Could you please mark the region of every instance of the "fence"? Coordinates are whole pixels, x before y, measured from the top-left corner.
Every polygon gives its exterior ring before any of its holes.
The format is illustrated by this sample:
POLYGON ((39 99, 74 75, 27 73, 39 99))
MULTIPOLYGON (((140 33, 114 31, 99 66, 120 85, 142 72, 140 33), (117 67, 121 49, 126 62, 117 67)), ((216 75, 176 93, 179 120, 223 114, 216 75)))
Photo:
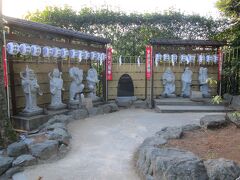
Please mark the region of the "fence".
POLYGON ((239 86, 240 80, 240 47, 235 47, 233 48, 225 48, 223 52, 223 64, 222 83, 222 94, 227 93, 229 93, 233 95, 238 95, 240 92, 240 84, 239 86))

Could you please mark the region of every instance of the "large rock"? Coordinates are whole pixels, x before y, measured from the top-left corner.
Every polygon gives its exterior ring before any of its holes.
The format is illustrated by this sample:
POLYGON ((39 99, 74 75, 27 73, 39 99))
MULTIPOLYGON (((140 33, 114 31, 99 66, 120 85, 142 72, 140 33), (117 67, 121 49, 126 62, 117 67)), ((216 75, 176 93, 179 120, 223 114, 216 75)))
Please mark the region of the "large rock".
POLYGON ((32 155, 40 159, 41 160, 47 160, 52 157, 56 155, 57 155, 58 151, 58 141, 52 140, 47 140, 42 143, 38 143, 30 145, 29 148, 32 155))
POLYGON ((53 130, 57 128, 60 128, 66 130, 67 128, 66 129, 66 124, 64 123, 56 123, 52 124, 46 127, 46 130, 53 130))
POLYGON ((200 124, 203 128, 208 129, 214 129, 226 126, 228 123, 228 122, 225 117, 225 115, 208 115, 204 116, 204 117, 200 119, 200 124))
POLYGON ((197 124, 190 124, 182 126, 182 130, 185 131, 192 131, 197 130, 201 128, 201 126, 197 124))
POLYGON ((29 154, 26 154, 22 155, 18 157, 13 161, 12 165, 15 166, 28 166, 35 165, 37 163, 37 159, 31 155, 29 154))
POLYGON ((235 112, 236 113, 230 113, 232 112, 226 114, 226 119, 237 126, 239 129, 240 127, 240 114, 239 114, 235 112))
POLYGON ((227 104, 231 104, 233 97, 231 94, 225 93, 223 96, 223 98, 227 104))
POLYGON ((139 151, 137 163, 137 167, 141 175, 145 178, 152 176, 153 179, 160 180, 206 180, 208 179, 206 170, 202 161, 196 156, 192 153, 187 151, 174 148, 143 148, 139 151))
POLYGON ((148 146, 158 147, 167 143, 167 140, 163 138, 160 136, 152 136, 154 137, 149 137, 144 140, 140 147, 141 148, 148 146))
MULTIPOLYGON (((14 174, 24 171, 24 168, 23 167, 15 166, 17 167, 13 167, 9 169, 5 172, 3 177, 2 178, 4 180, 11 179, 14 174)), ((0 180, 1 180, 1 178, 0 176, 0 180)))
POLYGON ((50 140, 57 140, 61 143, 65 144, 69 144, 69 139, 70 141, 71 136, 67 131, 61 128, 56 128, 52 131, 49 131, 48 134, 50 140))
POLYGON ((73 119, 78 120, 87 118, 89 115, 87 110, 85 109, 76 109, 78 110, 74 110, 69 113, 69 115, 71 115, 73 119))
POLYGON ((133 105, 135 108, 146 109, 148 108, 148 104, 147 101, 139 100, 136 101, 135 102, 134 100, 133 105))
POLYGON ((163 128, 155 134, 158 136, 160 136, 165 139, 178 139, 182 137, 183 133, 183 131, 181 127, 167 127, 163 128))
POLYGON ((47 123, 47 125, 57 123, 65 123, 66 124, 70 122, 71 120, 72 122, 72 117, 68 115, 57 115, 55 116, 50 119, 49 120, 47 123))
POLYGON ((115 103, 109 103, 111 104, 107 104, 111 107, 111 112, 114 112, 119 111, 118 105, 115 103))
POLYGON ((8 146, 7 151, 8 156, 15 157, 16 157, 22 154, 26 154, 28 153, 28 149, 26 144, 25 143, 21 141, 22 142, 17 142, 13 143, 8 146))
POLYGON ((0 176, 11 167, 12 163, 14 159, 15 158, 7 157, 0 156, 0 176))
POLYGON ((103 113, 103 109, 100 105, 99 107, 95 107, 88 109, 89 116, 93 116, 103 114, 104 112, 103 113))
POLYGON ((103 112, 104 114, 111 113, 112 109, 110 105, 108 104, 104 104, 102 107, 103 112))
POLYGON ((207 170, 207 173, 210 180, 233 180, 237 179, 240 175, 240 167, 233 161, 227 160, 220 158, 222 159, 213 159, 205 161, 204 164, 207 170))
POLYGON ((235 109, 236 110, 240 110, 240 96, 233 96, 232 99, 231 103, 231 107, 235 109))
POLYGON ((136 99, 136 97, 134 96, 131 96, 127 97, 117 97, 115 101, 116 101, 116 104, 120 107, 130 107, 136 99))

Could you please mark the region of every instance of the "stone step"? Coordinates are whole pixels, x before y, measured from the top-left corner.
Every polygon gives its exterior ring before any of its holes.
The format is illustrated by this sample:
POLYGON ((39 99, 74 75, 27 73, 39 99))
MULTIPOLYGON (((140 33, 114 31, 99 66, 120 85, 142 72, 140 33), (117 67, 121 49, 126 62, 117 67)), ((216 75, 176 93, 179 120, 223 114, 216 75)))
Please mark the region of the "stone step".
POLYGON ((161 113, 176 113, 193 112, 227 112, 232 111, 232 109, 222 106, 209 106, 211 105, 205 106, 200 106, 194 105, 196 106, 192 106, 184 105, 186 106, 178 105, 174 105, 176 106, 170 105, 157 105, 155 108, 156 112, 161 113))
MULTIPOLYGON (((188 98, 166 98, 162 99, 154 99, 154 102, 155 106, 160 105, 167 105, 171 106, 169 105, 177 106, 175 105, 188 106, 203 106, 201 105, 208 106, 218 106, 220 105, 218 104, 214 104, 214 105, 211 103, 211 99, 201 98, 203 99, 197 99, 193 101, 188 98)), ((223 105, 221 104, 220 104, 221 107, 223 105)))

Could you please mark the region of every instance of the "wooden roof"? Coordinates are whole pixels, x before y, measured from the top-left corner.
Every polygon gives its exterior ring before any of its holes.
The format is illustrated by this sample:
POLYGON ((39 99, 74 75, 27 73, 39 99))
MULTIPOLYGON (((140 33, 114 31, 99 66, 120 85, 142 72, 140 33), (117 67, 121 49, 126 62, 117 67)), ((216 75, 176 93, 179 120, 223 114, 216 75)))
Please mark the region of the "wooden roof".
POLYGON ((164 46, 171 45, 188 46, 214 46, 218 47, 226 45, 226 43, 224 42, 208 40, 174 40, 158 39, 152 39, 151 41, 150 39, 150 44, 153 45, 166 45, 164 46))
POLYGON ((3 18, 5 22, 5 25, 10 26, 15 26, 23 28, 26 28, 34 30, 47 32, 65 36, 71 37, 88 41, 90 41, 102 44, 106 44, 110 43, 110 40, 108 39, 95 36, 89 34, 83 33, 76 31, 66 29, 46 24, 40 23, 38 23, 21 19, 5 16, 3 18))

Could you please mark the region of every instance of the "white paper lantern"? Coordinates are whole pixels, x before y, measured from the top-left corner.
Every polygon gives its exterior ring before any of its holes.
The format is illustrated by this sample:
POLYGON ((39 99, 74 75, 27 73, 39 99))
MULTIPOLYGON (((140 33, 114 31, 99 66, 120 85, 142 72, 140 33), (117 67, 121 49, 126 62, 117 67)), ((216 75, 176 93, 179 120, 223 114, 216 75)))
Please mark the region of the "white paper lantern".
POLYGON ((54 58, 58 58, 61 57, 61 49, 57 47, 54 47, 53 50, 53 56, 54 58))
POLYGON ((192 54, 188 54, 188 60, 190 63, 194 63, 196 59, 196 55, 192 54))
POLYGON ((103 62, 103 60, 104 62, 106 58, 106 54, 105 53, 101 53, 100 64, 101 66, 103 62))
POLYGON ((200 65, 201 63, 202 65, 203 61, 205 61, 205 56, 203 54, 199 54, 201 55, 198 55, 198 61, 200 65))
POLYGON ((61 51, 61 57, 62 59, 66 59, 69 55, 69 50, 65 48, 62 48, 61 51))
POLYGON ((213 62, 213 56, 211 55, 207 55, 206 58, 206 62, 211 63, 209 62, 213 62))
POLYGON ((30 55, 31 53, 31 48, 29 44, 23 43, 24 44, 20 44, 19 49, 19 50, 22 56, 23 55, 30 55))
POLYGON ((180 62, 182 63, 186 63, 184 62, 189 63, 188 56, 186 54, 182 54, 180 57, 180 62))
POLYGON ((83 58, 83 52, 80 50, 76 50, 75 53, 75 58, 78 59, 79 62, 81 62, 83 58))
POLYGON ((168 62, 170 61, 170 55, 168 54, 163 54, 163 61, 168 62))
POLYGON ((218 55, 214 54, 216 55, 213 55, 213 61, 216 65, 218 62, 218 55))
POLYGON ((53 49, 51 47, 47 46, 43 47, 42 53, 43 57, 48 58, 52 56, 53 56, 53 49))
POLYGON ((93 60, 97 60, 97 52, 93 51, 95 52, 91 52, 90 55, 90 59, 93 60))
POLYGON ((97 61, 100 61, 101 59, 101 53, 99 51, 97 54, 97 61))
POLYGON ((6 49, 9 54, 14 55, 18 54, 19 52, 19 47, 18 43, 13 42, 9 42, 7 45, 6 49))
POLYGON ((172 63, 176 63, 178 58, 179 57, 175 54, 172 54, 171 57, 171 61, 172 63))
POLYGON ((41 47, 37 45, 32 45, 31 48, 31 55, 34 56, 40 56, 41 52, 41 47))
POLYGON ((76 57, 76 50, 75 49, 71 49, 69 52, 69 56, 72 60, 73 59, 76 57))
POLYGON ((83 51, 83 58, 84 60, 88 60, 90 57, 90 52, 86 51, 83 51))

